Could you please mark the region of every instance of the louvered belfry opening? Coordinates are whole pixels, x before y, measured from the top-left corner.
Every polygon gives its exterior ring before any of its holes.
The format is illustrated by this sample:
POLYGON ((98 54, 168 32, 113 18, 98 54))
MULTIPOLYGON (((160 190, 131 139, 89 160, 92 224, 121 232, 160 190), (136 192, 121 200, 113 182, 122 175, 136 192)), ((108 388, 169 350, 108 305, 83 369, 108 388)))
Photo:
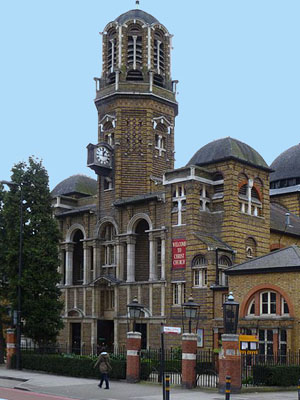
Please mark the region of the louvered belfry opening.
POLYGON ((107 59, 107 63, 108 71, 113 72, 116 65, 117 55, 117 48, 116 33, 115 29, 110 29, 107 34, 108 52, 107 59))
POLYGON ((128 29, 128 39, 127 58, 127 62, 129 71, 128 71, 126 79, 132 81, 143 81, 143 75, 141 71, 143 62, 142 32, 140 26, 136 24, 132 24, 128 29))

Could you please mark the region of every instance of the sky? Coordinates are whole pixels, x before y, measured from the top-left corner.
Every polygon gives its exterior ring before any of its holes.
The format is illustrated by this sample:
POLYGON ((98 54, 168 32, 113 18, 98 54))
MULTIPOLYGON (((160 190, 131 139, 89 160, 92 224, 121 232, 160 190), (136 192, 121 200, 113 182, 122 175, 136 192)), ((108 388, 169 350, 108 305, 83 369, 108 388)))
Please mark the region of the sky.
MULTIPOLYGON (((300 30, 300 0, 140 0, 140 8, 154 16, 174 35, 172 57, 172 78, 179 80, 177 100, 179 104, 179 114, 176 120, 175 131, 176 168, 184 166, 198 149, 211 141, 229 136, 246 143, 258 151, 269 165, 283 151, 300 142, 300 54, 299 50, 300 30)), ((49 175, 51 189, 69 176, 80 173, 95 177, 93 171, 86 167, 86 145, 97 142, 97 112, 94 104, 95 84, 93 78, 101 75, 101 33, 107 23, 115 19, 121 14, 135 7, 135 0, 0 0, 0 45, 1 51, 0 74, 0 180, 10 180, 11 168, 15 163, 26 160, 33 155, 41 159, 49 175)))

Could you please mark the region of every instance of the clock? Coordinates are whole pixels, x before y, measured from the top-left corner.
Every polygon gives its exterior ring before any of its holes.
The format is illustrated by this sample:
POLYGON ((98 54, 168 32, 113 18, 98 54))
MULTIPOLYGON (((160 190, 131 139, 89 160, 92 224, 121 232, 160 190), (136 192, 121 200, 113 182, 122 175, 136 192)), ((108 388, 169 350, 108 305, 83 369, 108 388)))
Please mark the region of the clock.
POLYGON ((105 165, 110 165, 111 156, 110 152, 106 147, 102 146, 101 146, 97 148, 96 153, 96 159, 100 164, 105 165))

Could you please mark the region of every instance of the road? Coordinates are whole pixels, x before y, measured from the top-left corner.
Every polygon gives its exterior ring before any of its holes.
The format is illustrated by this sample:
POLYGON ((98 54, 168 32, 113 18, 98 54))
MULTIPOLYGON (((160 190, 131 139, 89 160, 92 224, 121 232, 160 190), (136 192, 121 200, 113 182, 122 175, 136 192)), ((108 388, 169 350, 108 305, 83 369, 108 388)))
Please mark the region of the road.
POLYGON ((33 392, 29 392, 17 389, 0 387, 0 400, 72 400, 69 398, 63 397, 44 394, 35 393, 33 392))

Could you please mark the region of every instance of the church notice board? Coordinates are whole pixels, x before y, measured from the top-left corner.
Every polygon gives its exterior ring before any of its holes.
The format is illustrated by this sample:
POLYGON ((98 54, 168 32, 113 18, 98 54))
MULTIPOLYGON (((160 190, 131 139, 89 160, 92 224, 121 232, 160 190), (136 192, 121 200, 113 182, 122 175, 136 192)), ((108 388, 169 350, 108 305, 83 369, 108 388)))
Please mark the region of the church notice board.
POLYGON ((186 266, 186 239, 173 239, 172 242, 172 268, 174 269, 178 269, 185 268, 186 266))
POLYGON ((239 343, 240 353, 243 354, 258 354, 258 340, 257 336, 251 335, 239 335, 239 343))

